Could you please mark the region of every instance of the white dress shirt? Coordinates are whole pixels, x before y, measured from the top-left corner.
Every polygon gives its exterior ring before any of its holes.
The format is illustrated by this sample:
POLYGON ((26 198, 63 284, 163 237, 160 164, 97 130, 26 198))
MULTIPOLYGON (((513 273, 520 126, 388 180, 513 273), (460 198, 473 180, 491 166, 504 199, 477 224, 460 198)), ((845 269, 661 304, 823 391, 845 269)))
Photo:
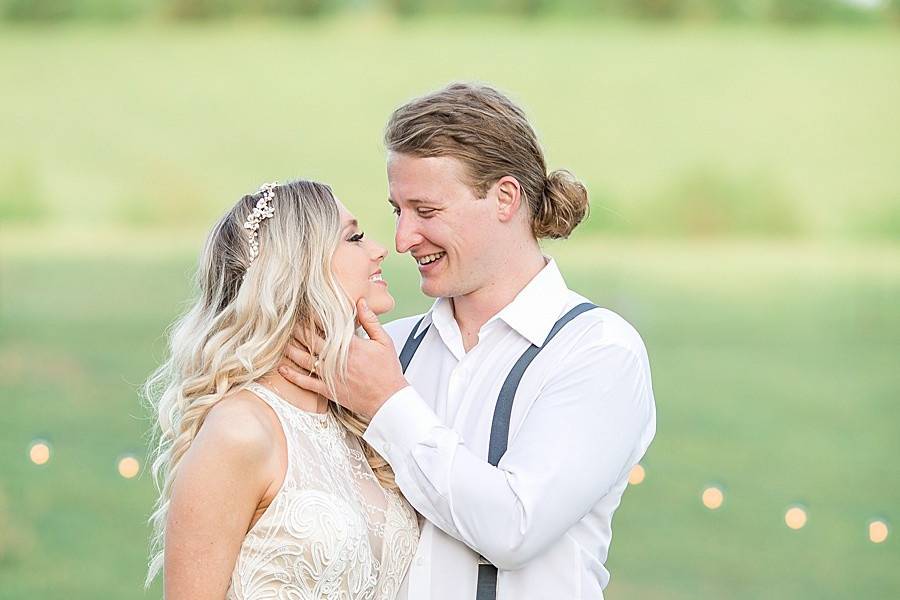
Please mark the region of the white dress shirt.
MULTIPOLYGON (((610 576, 604 565, 610 544, 612 514, 619 504, 631 468, 642 458, 655 433, 655 411, 648 358, 641 337, 630 324, 613 312, 598 307, 575 318, 539 353, 523 375, 512 409, 508 450, 495 468, 487 460, 492 415, 501 386, 516 360, 532 344, 541 346, 556 321, 569 309, 587 300, 567 287, 553 259, 508 305, 481 327, 477 345, 466 353, 450 300, 440 297, 426 315, 418 331, 432 324, 405 373, 410 385, 389 398, 373 418, 364 437, 392 466, 401 491, 424 518, 418 548, 400 594, 400 600, 475 600, 478 553, 498 567, 498 600, 601 599, 610 576)), ((399 351, 421 315, 391 322, 386 327, 399 351)))

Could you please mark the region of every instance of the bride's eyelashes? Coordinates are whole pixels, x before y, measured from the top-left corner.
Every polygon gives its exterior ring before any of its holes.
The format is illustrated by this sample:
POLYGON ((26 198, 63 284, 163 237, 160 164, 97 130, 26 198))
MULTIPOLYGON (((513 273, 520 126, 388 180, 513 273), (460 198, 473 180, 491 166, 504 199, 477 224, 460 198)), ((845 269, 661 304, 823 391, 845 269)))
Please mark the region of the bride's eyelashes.
POLYGON ((365 233, 366 232, 361 231, 360 232, 351 236, 348 240, 348 241, 353 242, 359 242, 363 240, 365 233))

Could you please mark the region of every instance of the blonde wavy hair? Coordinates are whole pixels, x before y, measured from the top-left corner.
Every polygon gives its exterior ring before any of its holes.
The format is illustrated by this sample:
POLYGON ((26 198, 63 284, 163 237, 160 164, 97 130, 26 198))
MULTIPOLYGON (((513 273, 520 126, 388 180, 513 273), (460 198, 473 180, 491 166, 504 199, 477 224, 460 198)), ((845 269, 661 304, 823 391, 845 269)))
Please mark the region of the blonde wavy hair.
MULTIPOLYGON (((180 464, 211 408, 230 392, 238 390, 277 367, 296 324, 321 333, 326 342, 319 355, 319 374, 332 390, 345 372, 348 348, 355 331, 355 307, 331 271, 331 259, 341 240, 340 212, 331 189, 322 183, 301 180, 274 187, 273 216, 261 222, 258 231, 259 255, 251 261, 249 236, 244 224, 262 194, 245 195, 214 227, 205 242, 196 276, 198 299, 170 328, 168 358, 145 382, 142 392, 156 419, 151 454, 152 473, 160 493, 150 520, 153 527, 146 587, 156 578, 164 563, 164 535, 172 488, 180 464)), ((328 408, 351 434, 357 436, 374 474, 385 488, 397 489, 390 466, 361 438, 369 421, 331 401, 328 408)))

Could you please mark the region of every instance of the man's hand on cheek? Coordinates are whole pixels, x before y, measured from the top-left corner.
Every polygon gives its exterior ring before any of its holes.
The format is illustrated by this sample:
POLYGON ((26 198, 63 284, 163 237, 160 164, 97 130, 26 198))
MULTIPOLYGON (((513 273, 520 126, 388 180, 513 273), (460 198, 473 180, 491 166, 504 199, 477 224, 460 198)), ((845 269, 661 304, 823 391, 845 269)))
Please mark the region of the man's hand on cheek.
MULTIPOLYGON (((371 339, 366 339, 354 336, 349 347, 346 381, 337 387, 335 401, 352 411, 370 419, 375 414, 388 398, 408 385, 403 375, 392 340, 381 326, 376 315, 369 308, 362 298, 357 304, 359 322, 371 339)), ((295 331, 294 340, 288 345, 286 356, 296 367, 283 366, 278 369, 283 377, 300 387, 327 397, 332 395, 323 381, 315 375, 316 358, 301 345, 303 332, 295 331)), ((312 347, 321 347, 320 339, 312 347)))

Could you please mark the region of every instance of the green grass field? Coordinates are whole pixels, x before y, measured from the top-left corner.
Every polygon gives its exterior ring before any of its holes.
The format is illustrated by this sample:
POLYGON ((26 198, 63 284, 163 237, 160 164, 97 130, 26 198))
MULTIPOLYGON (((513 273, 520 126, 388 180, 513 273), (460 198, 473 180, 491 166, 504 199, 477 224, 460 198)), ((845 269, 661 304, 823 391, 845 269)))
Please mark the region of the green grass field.
POLYGON ((709 27, 647 28, 548 21, 446 20, 402 24, 377 20, 283 24, 258 23, 162 29, 150 26, 113 29, 86 27, 0 29, 0 66, 6 83, 0 105, 0 212, 6 220, 135 226, 207 223, 225 205, 264 181, 304 176, 334 183, 337 193, 365 217, 386 219, 381 133, 389 112, 402 101, 456 79, 484 80, 506 89, 525 106, 545 144, 549 165, 571 168, 588 182, 599 215, 589 227, 600 230, 679 235, 685 233, 793 234, 818 238, 900 237, 900 119, 893 118, 900 101, 900 36, 892 29, 796 30, 709 27))
MULTIPOLYGON (((900 503, 897 427, 900 376, 895 368, 900 342, 900 318, 894 302, 900 290, 900 248, 788 245, 576 241, 549 247, 568 274, 570 285, 627 317, 641 330, 650 351, 659 413, 659 434, 646 460, 647 480, 628 490, 616 521, 616 534, 609 562, 613 575, 609 598, 889 598, 900 594, 900 580, 894 567, 900 557, 895 537, 878 546, 866 541, 866 521, 873 516, 895 517, 900 503), (700 506, 699 491, 710 481, 725 485, 726 504, 715 514, 700 506), (810 518, 806 529, 791 532, 782 524, 783 511, 796 500, 808 505, 810 518)), ((143 521, 153 500, 150 479, 124 480, 116 474, 115 461, 122 452, 139 452, 146 425, 134 392, 161 352, 160 334, 187 293, 191 258, 139 256, 125 247, 121 255, 107 247, 107 256, 5 257, 1 273, 5 289, 2 313, 3 459, 0 583, 4 598, 140 598, 146 533, 143 521), (27 462, 27 447, 35 436, 51 440, 52 460, 40 468, 27 462)), ((405 257, 393 257, 385 270, 399 301, 395 316, 422 310, 428 303, 416 294, 416 273, 405 257)), ((164 244, 164 239, 143 237, 142 244, 164 244)))
MULTIPOLYGON (((0 69, 7 83, 0 98, 0 524, 0 599, 159 598, 158 584, 145 596, 142 587, 153 486, 146 473, 131 481, 118 477, 115 460, 127 452, 143 457, 148 422, 135 390, 163 355, 163 332, 190 296, 188 280, 205 228, 228 204, 263 181, 303 176, 329 181, 377 239, 391 241, 379 134, 390 109, 405 99, 456 78, 492 81, 524 102, 545 143, 550 165, 569 167, 588 181, 594 214, 570 241, 546 246, 558 258, 571 287, 624 315, 640 329, 650 352, 658 410, 658 435, 645 461, 647 479, 628 490, 616 516, 608 599, 900 598, 898 533, 877 546, 866 539, 866 521, 877 516, 896 522, 900 511, 900 404, 900 308, 900 119, 900 37, 889 30, 678 28, 444 19, 404 24, 375 20, 279 25, 264 22, 175 28, 70 26, 0 30, 0 69), (701 507, 700 492, 712 481, 725 486, 725 505, 715 513, 701 507), (784 510, 797 501, 809 508, 809 523, 799 532, 784 527, 784 510), (40 468, 28 462, 28 446, 35 437, 50 440, 52 459, 40 468)), ((391 256, 385 268, 401 316, 427 308, 408 257, 391 256)))

